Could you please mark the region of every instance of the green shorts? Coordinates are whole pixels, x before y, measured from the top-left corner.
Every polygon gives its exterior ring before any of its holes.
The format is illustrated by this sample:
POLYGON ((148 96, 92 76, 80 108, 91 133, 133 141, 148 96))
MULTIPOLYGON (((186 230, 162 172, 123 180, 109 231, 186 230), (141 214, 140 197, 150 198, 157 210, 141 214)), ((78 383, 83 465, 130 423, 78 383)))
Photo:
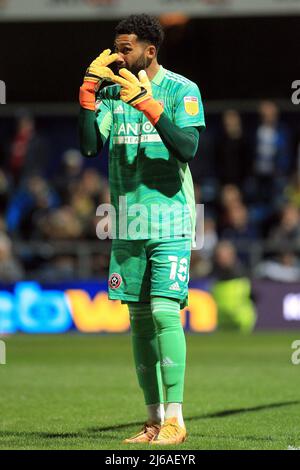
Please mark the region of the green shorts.
POLYGON ((181 308, 187 306, 188 294, 189 271, 191 248, 191 240, 186 238, 166 239, 161 238, 153 240, 113 240, 110 264, 109 286, 109 299, 117 299, 122 301, 122 303, 133 302, 150 302, 150 296, 159 296, 179 299, 181 308))

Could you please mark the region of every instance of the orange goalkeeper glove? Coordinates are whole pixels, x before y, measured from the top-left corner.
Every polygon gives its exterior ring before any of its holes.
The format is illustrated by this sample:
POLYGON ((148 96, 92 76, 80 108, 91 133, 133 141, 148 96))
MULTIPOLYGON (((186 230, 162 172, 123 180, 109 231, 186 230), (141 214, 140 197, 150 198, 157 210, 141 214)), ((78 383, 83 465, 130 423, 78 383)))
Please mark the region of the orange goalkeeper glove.
POLYGON ((109 65, 117 60, 118 56, 119 57, 117 53, 111 54, 111 49, 106 49, 94 60, 88 68, 85 75, 83 84, 80 89, 80 93, 79 98, 80 103, 83 108, 91 110, 95 110, 95 94, 101 84, 103 80, 114 82, 115 76, 111 69, 107 66, 109 65))
POLYGON ((115 75, 113 81, 121 86, 120 98, 124 102, 143 112, 152 124, 155 125, 159 119, 163 111, 163 106, 152 97, 152 91, 151 84, 145 71, 141 70, 138 74, 138 78, 125 68, 119 70, 120 77, 115 75))

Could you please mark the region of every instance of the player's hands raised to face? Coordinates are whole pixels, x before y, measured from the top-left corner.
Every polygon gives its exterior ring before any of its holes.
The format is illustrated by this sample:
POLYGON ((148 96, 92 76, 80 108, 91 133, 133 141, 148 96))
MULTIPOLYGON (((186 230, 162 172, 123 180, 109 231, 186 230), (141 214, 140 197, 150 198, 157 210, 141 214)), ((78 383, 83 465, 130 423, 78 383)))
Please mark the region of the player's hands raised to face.
POLYGON ((114 75, 113 81, 121 86, 120 97, 122 101, 134 107, 138 104, 149 99, 152 95, 152 91, 151 84, 145 70, 141 70, 138 74, 138 78, 128 70, 125 68, 119 70, 119 76, 114 75))
POLYGON ((113 72, 108 66, 119 58, 119 55, 116 53, 111 54, 111 49, 106 49, 91 63, 87 70, 84 78, 84 82, 90 82, 95 83, 96 86, 99 86, 103 80, 115 82, 115 76, 113 72))

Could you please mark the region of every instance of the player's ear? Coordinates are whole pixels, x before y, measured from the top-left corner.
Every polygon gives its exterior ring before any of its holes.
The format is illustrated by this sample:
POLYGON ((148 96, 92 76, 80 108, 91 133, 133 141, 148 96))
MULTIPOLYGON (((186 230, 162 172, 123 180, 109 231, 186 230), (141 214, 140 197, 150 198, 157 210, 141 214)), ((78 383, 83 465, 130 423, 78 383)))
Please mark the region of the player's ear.
POLYGON ((149 59, 154 59, 152 58, 156 57, 157 53, 156 47, 153 45, 149 45, 146 50, 146 54, 149 59))

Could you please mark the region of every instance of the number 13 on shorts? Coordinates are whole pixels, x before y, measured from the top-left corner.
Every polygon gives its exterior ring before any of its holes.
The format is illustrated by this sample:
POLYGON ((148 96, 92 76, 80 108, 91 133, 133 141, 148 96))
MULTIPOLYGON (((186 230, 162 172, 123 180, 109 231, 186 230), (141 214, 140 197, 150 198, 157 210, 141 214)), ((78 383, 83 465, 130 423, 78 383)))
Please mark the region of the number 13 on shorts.
POLYGON ((174 280, 178 279, 182 282, 184 282, 188 281, 188 262, 187 258, 183 258, 179 259, 179 257, 175 256, 168 256, 168 259, 171 263, 170 274, 169 278, 170 280, 174 280))

